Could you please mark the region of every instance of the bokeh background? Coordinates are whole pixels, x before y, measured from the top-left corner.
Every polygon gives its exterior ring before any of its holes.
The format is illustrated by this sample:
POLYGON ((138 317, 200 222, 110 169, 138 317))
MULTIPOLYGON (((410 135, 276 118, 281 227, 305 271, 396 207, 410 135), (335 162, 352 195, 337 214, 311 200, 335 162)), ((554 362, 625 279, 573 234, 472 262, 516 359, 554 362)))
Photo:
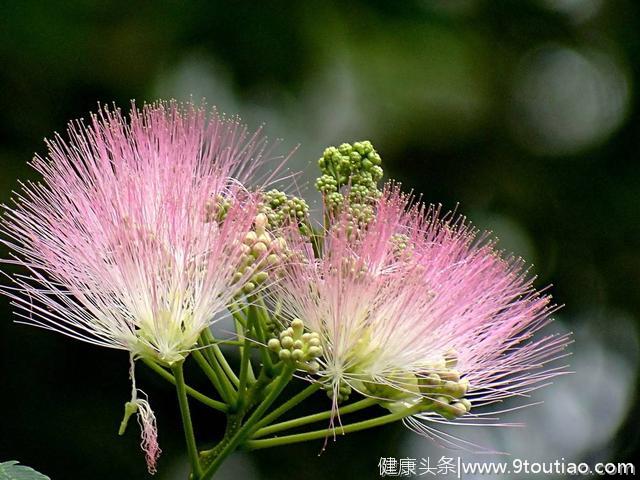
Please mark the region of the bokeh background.
MULTIPOLYGON (((37 152, 44 152, 43 137, 64 130, 67 120, 84 116, 101 102, 127 107, 130 100, 205 98, 224 112, 240 115, 253 129, 264 123, 269 136, 284 138, 283 150, 300 145, 290 164, 302 187, 313 180, 315 162, 326 145, 370 138, 383 157, 388 175, 402 180, 405 189, 424 193, 424 199, 462 212, 480 228, 494 230, 505 250, 520 254, 535 265, 539 286, 549 285, 561 308, 555 329, 575 331, 571 368, 576 372, 535 397, 546 402, 505 419, 527 421, 527 429, 479 429, 452 431, 530 461, 632 461, 638 452, 638 333, 640 314, 640 96, 640 3, 630 0, 542 0, 264 1, 0 1, 0 197, 6 203, 19 178, 35 178, 25 163, 37 152)), ((126 354, 93 347, 13 322, 7 300, 0 300, 0 460, 17 459, 57 479, 148 479, 135 427, 122 438, 115 435, 129 391, 126 354)), ((234 456, 222 470, 220 479, 377 478, 379 457, 437 458, 456 455, 394 425, 338 439, 319 457, 322 441, 234 456)), ((163 454, 157 479, 184 479, 186 461, 173 390, 140 367, 139 379, 157 411, 163 454)), ((215 440, 223 420, 195 407, 198 436, 203 442, 215 440)), ((308 409, 323 409, 326 400, 319 396, 308 409)), ((318 207, 312 186, 307 194, 318 207)))

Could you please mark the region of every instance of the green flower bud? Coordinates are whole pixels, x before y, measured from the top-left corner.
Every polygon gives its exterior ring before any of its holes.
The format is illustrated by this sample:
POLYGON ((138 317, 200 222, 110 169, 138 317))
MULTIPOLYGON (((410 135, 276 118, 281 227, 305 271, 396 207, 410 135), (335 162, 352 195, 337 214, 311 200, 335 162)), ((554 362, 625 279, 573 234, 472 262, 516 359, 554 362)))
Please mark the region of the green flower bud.
POLYGON ((261 241, 257 241, 252 247, 252 251, 253 255, 257 258, 261 256, 266 253, 268 249, 267 245, 261 241))
POLYGON ((275 338, 271 338, 268 342, 267 345, 269 349, 277 353, 278 352, 282 349, 280 342, 275 338))
POLYGON ((253 276, 252 281, 257 284, 260 284, 267 280, 268 276, 267 272, 262 271, 258 273, 253 276))
POLYGON ((294 319, 291 323, 291 327, 293 331, 296 336, 301 336, 303 332, 304 328, 304 323, 299 319, 294 319))
POLYGON ((322 348, 318 346, 311 346, 310 348, 309 346, 308 354, 310 358, 313 358, 321 356, 323 352, 322 348))
POLYGON ((255 231, 249 231, 245 236, 244 243, 250 246, 254 244, 257 239, 257 235, 255 231))
POLYGON ((458 382, 460 381, 460 373, 456 370, 451 369, 449 370, 445 370, 440 372, 440 377, 444 380, 449 380, 457 383, 458 382))
POLYGON ((291 351, 286 349, 283 349, 278 352, 279 359, 285 361, 290 359, 291 357, 291 351))
POLYGON ((292 337, 290 336, 286 336, 280 340, 282 341, 280 342, 283 348, 288 349, 292 347, 294 343, 294 341, 292 337))

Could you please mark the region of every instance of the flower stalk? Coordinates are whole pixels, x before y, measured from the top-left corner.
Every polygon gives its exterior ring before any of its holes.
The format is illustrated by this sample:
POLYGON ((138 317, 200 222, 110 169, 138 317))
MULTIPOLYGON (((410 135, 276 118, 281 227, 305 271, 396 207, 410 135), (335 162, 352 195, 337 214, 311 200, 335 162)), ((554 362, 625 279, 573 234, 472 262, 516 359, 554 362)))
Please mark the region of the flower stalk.
MULTIPOLYGON (((255 425, 262 417, 266 411, 278 397, 292 378, 293 370, 289 367, 285 367, 276 379, 274 379, 272 388, 268 394, 256 408, 245 423, 232 434, 228 439, 224 439, 225 444, 219 453, 217 453, 202 475, 200 480, 206 480, 213 477, 214 473, 218 470, 223 461, 245 441, 250 435, 255 425)), ((207 452, 202 452, 201 457, 205 459, 209 456, 207 452)))
POLYGON ((308 432, 266 439, 248 440, 244 445, 247 450, 254 450, 268 448, 319 439, 326 438, 334 434, 342 435, 380 426, 400 420, 420 412, 421 406, 414 406, 400 411, 375 418, 361 421, 336 428, 329 428, 308 432))
MULTIPOLYGON (((228 408, 225 403, 215 400, 205 395, 189 386, 185 386, 187 394, 204 405, 221 412, 227 412, 228 408)), ((148 359, 143 359, 143 361, 147 366, 161 377, 176 386, 176 381, 175 377, 160 366, 148 359)))
MULTIPOLYGON (((285 430, 296 428, 312 423, 330 419, 336 415, 336 411, 329 410, 322 412, 270 425, 268 424, 278 416, 266 417, 264 424, 269 425, 259 429, 252 435, 252 439, 256 439, 262 437, 285 430)), ((367 408, 378 404, 376 399, 366 398, 345 406, 341 406, 339 411, 341 416, 367 408)))
POLYGON ((183 362, 178 362, 171 367, 174 376, 181 415, 188 454, 191 464, 194 480, 200 480, 202 473, 194 432, 189 407, 183 369, 183 362))

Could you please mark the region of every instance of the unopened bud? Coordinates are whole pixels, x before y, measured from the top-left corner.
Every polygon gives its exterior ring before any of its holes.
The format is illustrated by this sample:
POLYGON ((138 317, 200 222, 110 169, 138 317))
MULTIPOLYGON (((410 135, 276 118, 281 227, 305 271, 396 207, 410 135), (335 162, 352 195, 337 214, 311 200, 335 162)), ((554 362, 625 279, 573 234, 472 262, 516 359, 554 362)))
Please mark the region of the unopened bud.
POLYGON ((257 257, 259 257, 263 255, 267 252, 268 248, 263 242, 259 241, 252 246, 251 252, 257 257))
POLYGON ((252 279, 254 283, 260 284, 267 280, 268 276, 268 273, 263 271, 264 272, 259 272, 254 275, 252 279))
POLYGON ((286 349, 284 349, 279 351, 278 355, 281 360, 287 360, 291 358, 291 351, 286 349))
POLYGON ((314 357, 318 357, 322 355, 323 351, 323 349, 321 347, 317 346, 311 346, 308 350, 308 355, 313 358, 314 357))
POLYGON ((288 349, 292 347, 294 343, 294 342, 293 338, 289 336, 286 336, 281 339, 281 342, 280 342, 283 348, 288 349))
POLYGON ((444 354, 445 365, 446 367, 451 369, 456 367, 458 362, 458 356, 455 350, 451 349, 444 354))
POLYGON ((447 371, 443 371, 439 373, 441 378, 444 380, 449 380, 457 383, 458 382, 460 381, 460 373, 456 370, 449 370, 447 371))
POLYGON ((248 245, 252 245, 257 239, 257 235, 256 232, 252 231, 249 231, 245 236, 244 243, 248 245))
POLYGON ((268 217, 263 213, 259 213, 256 217, 254 222, 256 227, 256 230, 264 230, 268 223, 268 217))
POLYGON ((291 327, 297 336, 301 336, 303 332, 304 326, 304 324, 302 320, 298 319, 294 319, 291 323, 291 327))
POLYGON ((278 339, 273 338, 269 340, 267 345, 269 349, 277 353, 278 352, 282 349, 280 342, 278 339))

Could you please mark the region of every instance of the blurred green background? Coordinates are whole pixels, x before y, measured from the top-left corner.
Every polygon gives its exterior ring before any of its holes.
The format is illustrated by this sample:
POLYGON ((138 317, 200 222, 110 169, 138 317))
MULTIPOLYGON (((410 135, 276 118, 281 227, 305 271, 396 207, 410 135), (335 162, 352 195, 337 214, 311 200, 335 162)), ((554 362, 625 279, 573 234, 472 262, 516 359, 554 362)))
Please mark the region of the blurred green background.
MULTIPOLYGON (((303 171, 302 188, 316 176, 314 166, 325 145, 370 138, 386 162, 386 174, 448 209, 456 208, 479 227, 495 231, 502 247, 534 263, 540 287, 553 282, 552 292, 562 308, 555 328, 575 331, 571 368, 576 372, 538 395, 545 403, 504 419, 527 421, 527 429, 452 431, 530 461, 632 461, 638 452, 638 322, 640 318, 640 104, 636 79, 640 78, 640 3, 630 0, 525 0, 281 1, 48 1, 1 1, 0 6, 0 196, 7 203, 18 179, 35 178, 25 163, 37 152, 44 153, 43 137, 65 129, 66 122, 95 110, 99 101, 127 107, 130 100, 206 98, 209 104, 242 117, 253 129, 265 122, 268 135, 283 138, 286 151, 301 143, 290 168, 303 171)), ((0 461, 17 459, 57 479, 148 478, 134 427, 122 439, 115 435, 129 391, 126 354, 88 346, 41 330, 14 324, 7 300, 0 300, 0 461)), ((377 478, 379 457, 437 458, 470 454, 445 451, 395 425, 331 441, 321 456, 322 442, 236 455, 222 470, 220 479, 377 478)), ((140 367, 139 379, 157 413, 163 451, 157 479, 184 479, 186 460, 173 390, 140 367)), ((213 441, 222 429, 222 419, 194 407, 198 437, 204 443, 213 441)), ((308 409, 324 409, 327 401, 319 396, 308 409)), ((319 198, 308 187, 315 209, 319 198)))

